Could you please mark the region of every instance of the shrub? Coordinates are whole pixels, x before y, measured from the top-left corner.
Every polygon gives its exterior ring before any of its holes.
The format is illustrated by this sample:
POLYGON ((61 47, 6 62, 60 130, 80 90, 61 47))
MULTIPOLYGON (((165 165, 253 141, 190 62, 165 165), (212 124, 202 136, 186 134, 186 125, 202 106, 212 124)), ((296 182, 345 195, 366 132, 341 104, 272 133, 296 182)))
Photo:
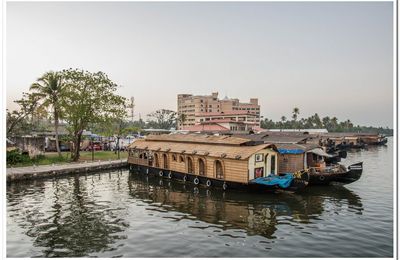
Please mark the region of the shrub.
POLYGON ((7 164, 14 165, 20 163, 27 163, 31 161, 29 157, 30 156, 26 154, 22 154, 20 151, 16 150, 11 150, 13 151, 7 151, 6 156, 7 160, 7 164))

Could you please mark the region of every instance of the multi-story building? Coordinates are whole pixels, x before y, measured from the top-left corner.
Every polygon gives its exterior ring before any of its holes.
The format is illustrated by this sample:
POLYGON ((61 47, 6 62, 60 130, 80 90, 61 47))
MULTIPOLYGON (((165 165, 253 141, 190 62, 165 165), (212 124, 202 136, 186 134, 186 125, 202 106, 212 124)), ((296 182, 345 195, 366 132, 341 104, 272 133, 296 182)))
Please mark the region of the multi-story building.
POLYGON ((253 125, 253 124, 260 125, 260 106, 257 98, 251 98, 249 103, 243 103, 239 102, 239 99, 230 99, 226 97, 222 100, 218 99, 218 92, 214 92, 210 95, 203 95, 181 94, 178 95, 178 111, 177 109, 179 120, 178 129, 182 129, 196 125, 209 120, 230 118, 232 120, 248 122, 253 125))

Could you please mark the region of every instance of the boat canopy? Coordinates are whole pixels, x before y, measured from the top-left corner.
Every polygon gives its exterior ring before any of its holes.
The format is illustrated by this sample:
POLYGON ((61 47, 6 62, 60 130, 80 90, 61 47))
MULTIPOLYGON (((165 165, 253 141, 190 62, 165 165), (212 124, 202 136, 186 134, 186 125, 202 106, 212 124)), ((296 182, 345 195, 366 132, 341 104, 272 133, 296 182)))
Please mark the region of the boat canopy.
POLYGON ((330 158, 334 156, 328 154, 320 148, 315 148, 309 151, 306 152, 311 153, 313 153, 320 156, 325 157, 326 157, 330 158))
POLYGON ((278 152, 281 154, 301 154, 305 152, 304 150, 300 149, 290 149, 278 148, 278 152))

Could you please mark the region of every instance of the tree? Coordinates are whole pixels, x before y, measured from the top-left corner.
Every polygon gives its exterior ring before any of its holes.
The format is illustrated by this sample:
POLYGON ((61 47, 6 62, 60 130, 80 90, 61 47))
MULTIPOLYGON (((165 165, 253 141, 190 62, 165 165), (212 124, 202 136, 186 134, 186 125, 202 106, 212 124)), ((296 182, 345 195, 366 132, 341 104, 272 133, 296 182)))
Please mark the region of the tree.
POLYGON ((56 145, 57 153, 61 158, 61 151, 59 145, 59 138, 58 131, 59 121, 61 113, 60 101, 63 96, 63 81, 61 73, 51 71, 47 72, 34 83, 31 85, 30 89, 33 93, 32 95, 37 96, 42 102, 41 106, 45 108, 51 108, 54 119, 54 124, 56 145))
POLYGON ((91 73, 91 72, 75 69, 70 69, 62 71, 65 82, 63 98, 61 104, 64 110, 63 117, 69 125, 68 128, 71 134, 74 145, 72 157, 75 162, 79 159, 80 144, 83 131, 91 124, 108 124, 114 120, 125 118, 126 112, 125 98, 115 94, 117 86, 114 82, 110 80, 106 74, 102 72, 91 73))
POLYGON ((300 113, 300 112, 299 108, 295 107, 293 110, 292 115, 293 113, 292 117, 295 122, 297 121, 298 116, 300 113))
POLYGON ((284 129, 284 125, 287 119, 285 116, 282 116, 281 119, 281 125, 280 123, 282 129, 283 127, 284 129))
POLYGON ((330 116, 325 116, 327 117, 322 118, 322 123, 324 127, 324 128, 329 129, 330 129, 330 121, 331 121, 329 117, 330 116))
POLYGON ((186 121, 187 115, 182 113, 178 115, 177 120, 177 124, 178 126, 182 126, 182 124, 186 121))
POLYGON ((175 111, 164 109, 160 109, 152 113, 148 114, 148 117, 154 118, 155 120, 149 122, 149 126, 159 129, 169 129, 175 126, 176 124, 176 119, 177 121, 176 115, 177 115, 175 111))
POLYGON ((19 100, 13 101, 18 104, 20 108, 19 110, 15 110, 11 112, 7 111, 7 136, 13 133, 13 131, 17 125, 22 123, 29 115, 32 115, 38 106, 39 102, 38 104, 39 99, 37 96, 27 93, 23 93, 23 97, 19 100))

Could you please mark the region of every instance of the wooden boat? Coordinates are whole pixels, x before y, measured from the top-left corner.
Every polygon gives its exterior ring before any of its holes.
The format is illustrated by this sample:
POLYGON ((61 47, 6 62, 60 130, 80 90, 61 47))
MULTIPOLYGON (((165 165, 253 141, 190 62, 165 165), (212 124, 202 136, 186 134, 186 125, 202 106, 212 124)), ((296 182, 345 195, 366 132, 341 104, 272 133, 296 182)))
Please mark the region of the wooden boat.
POLYGON ((332 183, 348 184, 358 180, 361 177, 363 169, 363 163, 359 162, 351 165, 346 168, 345 166, 339 164, 322 168, 314 167, 307 169, 310 175, 310 185, 328 185, 332 183))
POLYGON ((275 145, 269 144, 257 144, 250 139, 228 136, 219 136, 188 134, 174 134, 172 135, 151 135, 142 140, 138 140, 130 145, 129 150, 128 162, 132 171, 148 175, 179 180, 209 187, 218 187, 224 189, 244 189, 254 191, 268 192, 281 190, 292 191, 298 191, 303 189, 308 185, 309 175, 307 171, 296 175, 282 177, 278 176, 277 149, 275 145), (290 183, 287 187, 281 184, 280 179, 291 178, 290 183))
POLYGON ((309 185, 327 185, 334 182, 344 184, 351 183, 358 180, 361 176, 363 168, 363 164, 362 162, 350 165, 348 168, 342 165, 337 163, 337 156, 328 154, 321 149, 323 148, 310 144, 276 144, 279 152, 278 159, 280 172, 294 172, 298 171, 302 172, 305 171, 309 172, 310 178, 309 185))

